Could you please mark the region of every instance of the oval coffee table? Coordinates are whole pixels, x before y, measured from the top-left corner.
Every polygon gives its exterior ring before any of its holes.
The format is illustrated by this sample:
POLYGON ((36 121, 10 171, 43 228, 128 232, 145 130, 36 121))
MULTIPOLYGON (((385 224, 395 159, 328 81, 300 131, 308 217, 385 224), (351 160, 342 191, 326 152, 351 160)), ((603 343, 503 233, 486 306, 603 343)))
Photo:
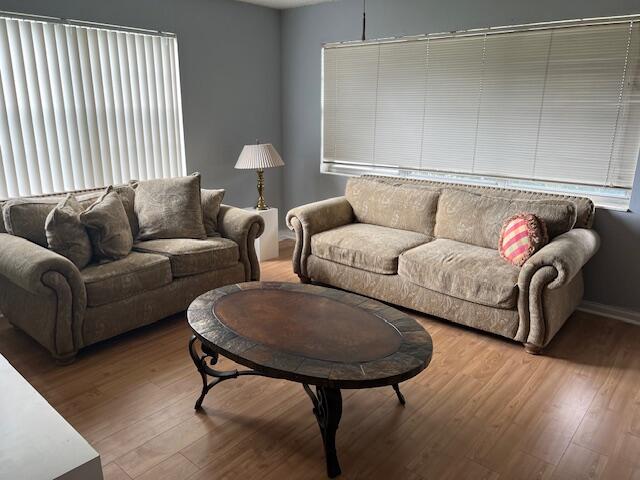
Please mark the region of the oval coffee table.
POLYGON ((413 318, 394 308, 377 301, 347 292, 313 285, 269 282, 250 282, 223 287, 201 295, 189 307, 187 317, 194 334, 189 343, 190 354, 202 378, 204 388, 194 407, 199 410, 208 391, 222 381, 246 375, 258 375, 300 382, 311 399, 323 439, 328 476, 332 478, 341 473, 336 453, 335 438, 342 412, 341 389, 357 389, 392 386, 401 404, 406 403, 398 384, 415 376, 427 367, 432 355, 432 338, 413 318), (218 371, 214 369, 219 354, 251 369, 247 370, 218 371), (202 355, 195 348, 196 339, 201 343, 202 355))

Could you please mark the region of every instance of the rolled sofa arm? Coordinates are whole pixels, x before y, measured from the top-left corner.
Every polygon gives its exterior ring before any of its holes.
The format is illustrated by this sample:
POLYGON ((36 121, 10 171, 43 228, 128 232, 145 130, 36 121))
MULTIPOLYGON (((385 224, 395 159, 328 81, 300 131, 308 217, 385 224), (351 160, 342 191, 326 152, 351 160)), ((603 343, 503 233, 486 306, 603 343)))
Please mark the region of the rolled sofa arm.
POLYGON ((548 289, 556 289, 569 283, 588 261, 597 251, 600 245, 600 237, 596 232, 590 229, 577 228, 558 236, 528 259, 523 266, 519 274, 518 285, 521 290, 528 290, 534 274, 545 267, 552 267, 556 274, 552 281, 548 285, 548 289))
POLYGON ((245 265, 245 277, 246 281, 256 281, 260 279, 260 267, 255 248, 255 241, 264 231, 265 224, 262 217, 249 211, 223 204, 220 208, 218 216, 218 228, 222 236, 232 240, 238 244, 240 253, 240 261, 245 265))
POLYGON ((310 253, 311 237, 315 234, 354 222, 354 216, 352 207, 345 197, 341 196, 319 201, 294 208, 287 213, 286 222, 289 229, 295 231, 296 237, 296 243, 293 254, 293 266, 294 272, 303 277, 307 277, 306 261, 310 253))
POLYGON ((583 290, 583 281, 580 272, 588 260, 597 252, 600 242, 599 236, 595 231, 587 229, 574 229, 557 237, 527 260, 520 271, 518 282, 519 293, 518 304, 520 323, 516 336, 516 340, 524 342, 526 347, 534 351, 547 345, 581 301, 583 290))
POLYGON ((0 310, 4 312, 9 320, 36 338, 58 358, 74 354, 82 345, 82 324, 86 307, 86 290, 79 271, 75 265, 66 258, 54 252, 20 237, 2 233, 0 237, 0 275, 4 289, 0 296, 0 310), (43 325, 44 319, 39 317, 51 318, 54 325, 43 325), (45 300, 50 298, 53 292, 56 301, 50 305, 45 300))

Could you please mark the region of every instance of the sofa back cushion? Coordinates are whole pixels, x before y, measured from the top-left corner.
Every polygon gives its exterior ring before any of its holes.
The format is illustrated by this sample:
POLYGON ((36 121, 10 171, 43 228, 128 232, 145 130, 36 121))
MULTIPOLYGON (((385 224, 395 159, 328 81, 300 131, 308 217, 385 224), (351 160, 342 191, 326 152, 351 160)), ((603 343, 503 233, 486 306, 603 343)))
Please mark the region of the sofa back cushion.
POLYGON ((576 222, 576 208, 574 203, 570 201, 557 199, 526 200, 498 197, 478 194, 452 188, 442 190, 436 217, 435 236, 439 238, 445 238, 465 243, 488 248, 497 248, 502 226, 507 219, 519 213, 531 213, 546 223, 550 240, 555 237, 572 229, 576 222))
POLYGON ((361 177, 348 179, 345 195, 346 199, 352 206, 355 218, 358 222, 417 232, 433 237, 440 191, 427 187, 410 185, 390 184, 371 179, 361 177))
POLYGON ((593 201, 587 197, 583 197, 560 194, 556 194, 489 186, 479 185, 469 185, 423 179, 390 177, 384 176, 366 175, 361 178, 374 179, 381 182, 385 182, 389 184, 401 184, 418 185, 438 189, 452 188, 482 195, 519 200, 563 200, 572 202, 576 208, 576 221, 575 228, 592 228, 594 219, 595 209, 593 201))
MULTIPOLYGON (((4 201, 0 201, 0 233, 9 233, 26 239, 45 247, 47 246, 45 227, 46 218, 56 205, 64 199, 67 194, 73 194, 84 210, 94 203, 104 193, 104 187, 86 190, 79 190, 32 197, 17 198, 4 201), (7 214, 3 213, 7 205, 7 214), (8 220, 4 219, 6 214, 8 220)), ((120 185, 113 188, 119 194, 128 217, 133 236, 136 237, 138 232, 138 224, 134 209, 134 201, 135 191, 130 185, 120 185)))
POLYGON ((7 231, 5 227, 4 220, 2 214, 2 208, 6 201, 0 201, 0 233, 7 233, 7 231))
POLYGON ((2 215, 7 233, 24 238, 46 248, 48 244, 45 229, 45 223, 48 215, 58 204, 62 199, 58 197, 46 197, 44 198, 33 198, 15 199, 7 201, 2 208, 2 215))

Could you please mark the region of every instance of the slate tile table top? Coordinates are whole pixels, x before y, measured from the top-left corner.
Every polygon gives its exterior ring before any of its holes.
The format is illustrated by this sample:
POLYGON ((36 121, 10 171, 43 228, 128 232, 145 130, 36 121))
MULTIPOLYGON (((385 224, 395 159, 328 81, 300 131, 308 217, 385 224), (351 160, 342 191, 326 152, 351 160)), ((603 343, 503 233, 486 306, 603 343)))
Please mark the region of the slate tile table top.
POLYGON ((323 438, 328 474, 331 479, 341 473, 335 449, 335 436, 342 412, 341 389, 357 389, 392 386, 401 404, 405 402, 398 384, 417 375, 429 365, 433 349, 430 335, 410 316, 381 302, 351 293, 315 285, 273 282, 249 282, 222 287, 201 295, 189 307, 187 317, 194 334, 189 344, 190 353, 203 381, 203 389, 195 408, 200 409, 205 396, 211 388, 222 381, 244 375, 258 375, 284 379, 300 383, 311 398, 323 438), (250 369, 246 370, 219 371, 214 368, 220 354, 250 369), (201 344, 201 355, 196 347, 196 342, 201 344))

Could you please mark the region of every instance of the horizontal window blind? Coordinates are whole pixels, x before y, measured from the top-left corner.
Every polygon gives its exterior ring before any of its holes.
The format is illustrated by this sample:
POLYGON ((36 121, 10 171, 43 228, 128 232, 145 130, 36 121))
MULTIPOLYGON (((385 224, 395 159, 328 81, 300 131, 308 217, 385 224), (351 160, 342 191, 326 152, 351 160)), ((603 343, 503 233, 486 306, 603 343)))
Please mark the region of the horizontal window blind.
POLYGON ((133 179, 159 178, 185 174, 185 163, 177 41, 174 37, 13 18, 0 18, 0 153, 2 164, 0 171, 0 198, 48 193, 96 187, 120 183, 133 179))
POLYGON ((466 182, 509 184, 535 189, 611 196, 628 202, 640 146, 640 29, 637 17, 622 20, 553 24, 384 41, 326 45, 323 50, 323 140, 322 171, 332 173, 380 172, 399 175, 440 176, 466 182))

